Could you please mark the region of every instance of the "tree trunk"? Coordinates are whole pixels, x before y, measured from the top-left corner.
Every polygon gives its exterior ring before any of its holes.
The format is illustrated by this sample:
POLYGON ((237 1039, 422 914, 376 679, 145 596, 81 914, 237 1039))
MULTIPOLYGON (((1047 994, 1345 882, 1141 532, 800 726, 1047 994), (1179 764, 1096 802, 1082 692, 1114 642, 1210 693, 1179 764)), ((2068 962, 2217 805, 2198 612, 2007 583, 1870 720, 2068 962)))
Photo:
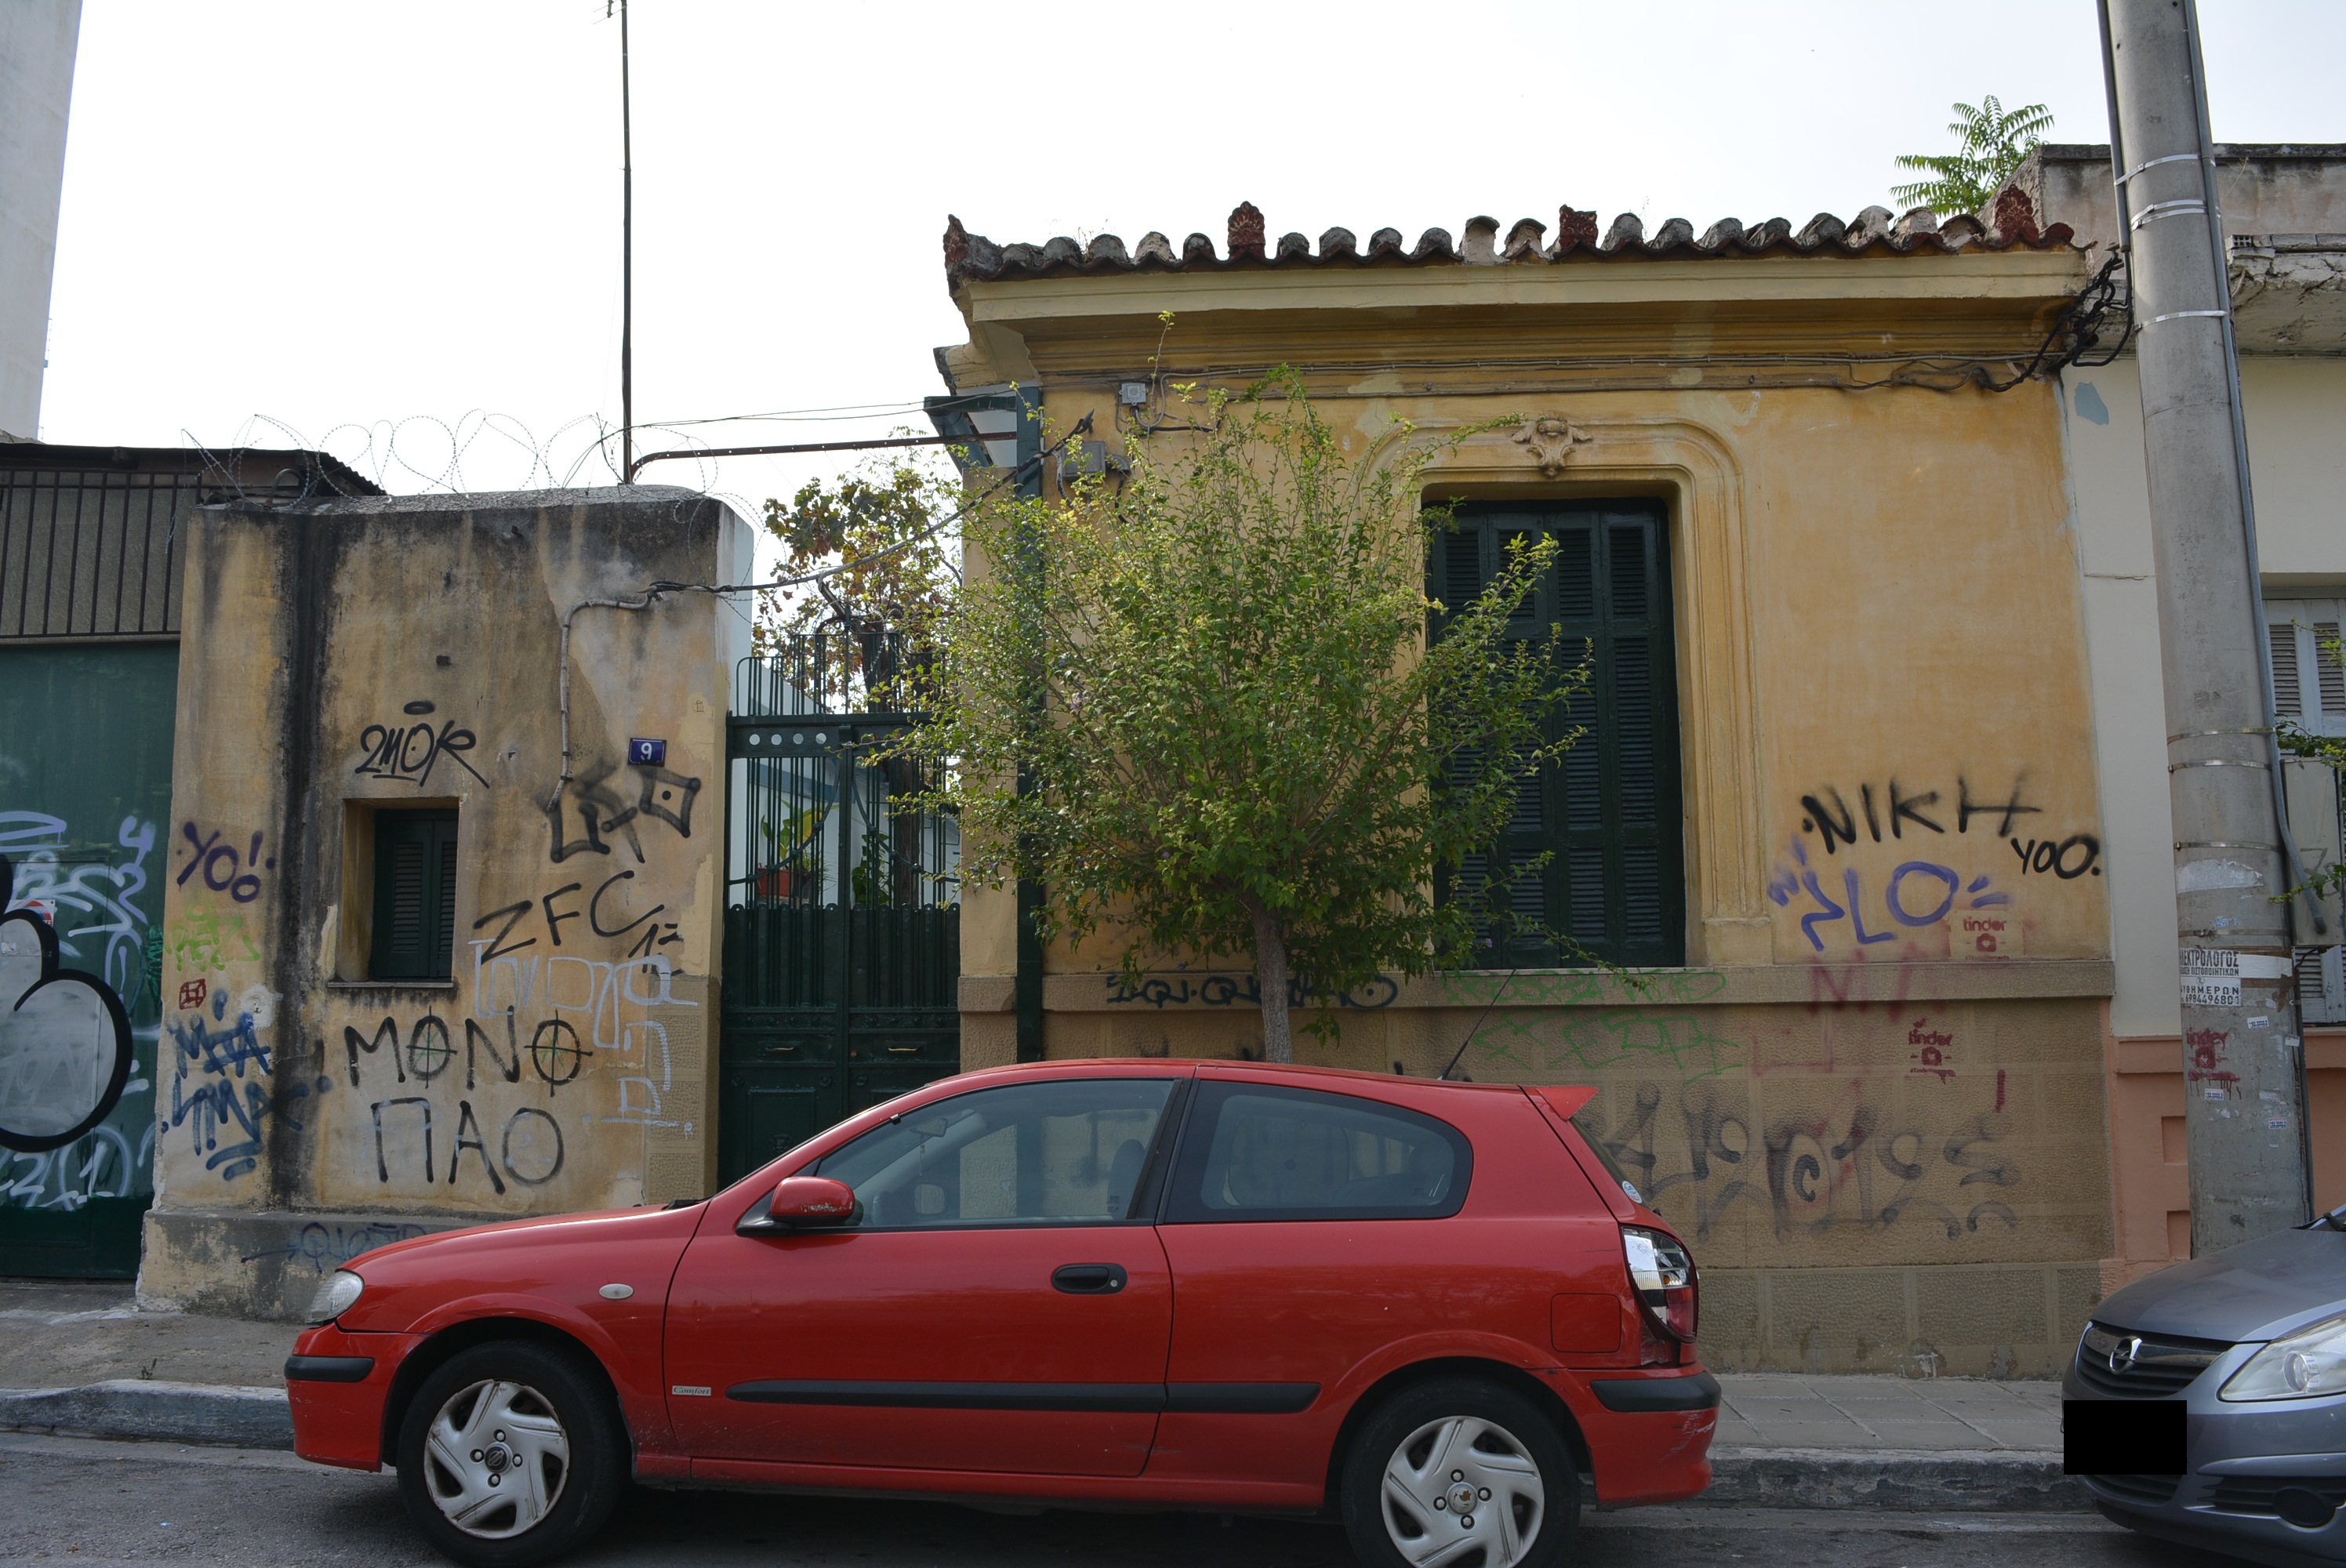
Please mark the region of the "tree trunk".
POLYGON ((1243 901, 1254 924, 1257 968, 1266 1062, 1283 1064, 1292 1063, 1292 1046, 1290 1013, 1290 972, 1286 942, 1281 926, 1267 907, 1250 900, 1243 901))

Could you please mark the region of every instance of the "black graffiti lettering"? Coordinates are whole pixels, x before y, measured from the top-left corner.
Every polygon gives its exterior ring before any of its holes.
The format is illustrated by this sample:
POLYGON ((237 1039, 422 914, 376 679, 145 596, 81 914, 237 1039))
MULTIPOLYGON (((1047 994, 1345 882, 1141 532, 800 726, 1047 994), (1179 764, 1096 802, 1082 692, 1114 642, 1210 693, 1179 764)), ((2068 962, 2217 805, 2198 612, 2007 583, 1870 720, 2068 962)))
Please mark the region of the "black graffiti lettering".
POLYGON ((475 1044, 488 1054, 493 1064, 508 1083, 517 1083, 520 1077, 521 1055, 517 1044, 514 1009, 508 1005, 505 1017, 507 1047, 502 1053, 489 1033, 470 1018, 465 1019, 467 1072, 465 1087, 470 1090, 477 1085, 475 1044))
POLYGON ((535 944, 535 936, 508 944, 505 941, 519 922, 534 906, 534 900, 525 900, 484 915, 474 922, 472 929, 478 931, 493 921, 504 918, 505 922, 491 939, 490 950, 483 954, 478 962, 484 962, 500 956, 535 944))
POLYGON ((496 1195, 503 1196, 505 1185, 487 1155, 485 1142, 473 1107, 468 1101, 460 1101, 460 1118, 455 1133, 447 1180, 454 1188, 463 1152, 469 1147, 476 1152, 482 1167, 490 1180, 496 1195), (472 1135, 466 1136, 468 1128, 472 1135))
POLYGON ((506 1174, 522 1186, 536 1187, 560 1173, 566 1156, 560 1124, 548 1113, 539 1108, 525 1106, 513 1113, 504 1125, 501 1146, 501 1161, 506 1174), (544 1133, 551 1135, 551 1152, 541 1146, 541 1133, 524 1125, 524 1117, 532 1117, 544 1124, 544 1133), (521 1132, 521 1153, 529 1172, 515 1164, 515 1132, 521 1132))
POLYGON ((532 1064, 551 1091, 575 1080, 582 1068, 584 1060, 593 1054, 582 1047, 576 1030, 566 1021, 557 1018, 546 1020, 538 1025, 528 1051, 532 1064))
POLYGON ((609 854, 610 847, 602 841, 597 831, 596 812, 590 808, 578 812, 585 838, 573 840, 566 833, 563 797, 557 794, 546 809, 551 830, 550 860, 557 865, 572 855, 581 853, 609 854))
POLYGON ((2002 1134, 1990 1124, 2002 1119, 1998 1114, 1983 1112, 1964 1122, 1945 1142, 1943 1152, 1946 1163, 1969 1172, 1959 1180, 1958 1186, 1985 1182, 1997 1186, 2014 1186, 2020 1178, 2008 1158, 1982 1150, 1981 1145, 1999 1143, 2002 1134))
MULTIPOLYGON (((1873 798, 1870 783, 1861 784, 1862 802, 1870 836, 1873 842, 1881 842, 1882 834, 1876 816, 1873 798)), ((1893 818, 1893 833, 1896 828, 1893 818)))
POLYGON ((2010 1207, 2000 1202, 1987 1200, 1976 1205, 1965 1218, 1966 1228, 1976 1233, 1982 1217, 1995 1217, 2004 1220, 2009 1228, 2015 1229, 2019 1227, 2018 1218, 2010 1207))
POLYGON ((701 779, 674 772, 663 768, 644 764, 635 769, 642 778, 642 794, 636 809, 645 816, 666 821, 677 830, 680 837, 689 838, 691 808, 701 786, 701 779))
POLYGON ((2016 815, 2039 813, 2043 809, 2021 804, 2022 778, 2016 776, 2007 800, 2001 804, 1984 802, 1974 803, 1969 795, 1967 780, 1959 775, 1958 832, 1967 832, 1969 820, 1975 815, 1998 814, 2000 819, 1996 832, 1997 837, 2009 837, 2012 820, 2016 815))
POLYGON ((379 1182, 387 1184, 390 1180, 384 1144, 384 1114, 386 1110, 404 1106, 414 1106, 421 1110, 423 1156, 423 1166, 424 1182, 429 1185, 433 1179, 432 1129, 433 1111, 430 1102, 420 1096, 396 1098, 375 1102, 372 1107, 375 1151, 377 1158, 379 1182))
POLYGON ((582 883, 573 881, 545 895, 538 901, 544 911, 553 945, 557 948, 563 944, 558 927, 560 920, 581 918, 579 911, 564 911, 558 912, 554 906, 554 900, 582 888, 582 883))
POLYGON ((2071 880, 2086 874, 2095 868, 2100 847, 2097 838, 2091 834, 2080 833, 2063 840, 2055 852, 2052 868, 2056 875, 2063 880, 2071 880), (2073 869, 2067 860, 2072 849, 2082 849, 2084 852, 2073 869))
POLYGON ((1804 829, 1812 829, 1821 834, 1828 855, 1837 851, 1836 840, 1852 844, 1857 841, 1854 820, 1850 809, 1836 788, 1828 787, 1827 793, 1831 795, 1839 816, 1837 823, 1815 795, 1804 795, 1800 800, 1801 809, 1809 814, 1802 823, 1804 829))
POLYGON ((1936 805, 1941 794, 1935 789, 1912 796, 1902 797, 1894 777, 1888 782, 1892 810, 1891 826, 1893 838, 1902 838, 1902 822, 1911 821, 1933 832, 1943 834, 1944 830, 1940 824, 1923 815, 1919 808, 1936 805))
POLYGON ((599 937, 611 938, 624 934, 637 926, 651 920, 664 910, 665 903, 656 905, 650 910, 617 928, 606 929, 599 919, 599 901, 610 888, 618 882, 633 879, 636 873, 631 870, 623 870, 603 882, 590 898, 588 915, 591 930, 599 937))
POLYGON ((353 1027, 345 1026, 344 1033, 352 1087, 360 1086, 359 1055, 362 1050, 372 1055, 387 1044, 390 1048, 388 1054, 393 1064, 397 1082, 403 1084, 406 1081, 406 1074, 400 1059, 398 1026, 394 1018, 385 1015, 371 1041, 353 1027))
POLYGON ((447 1067, 454 1054, 452 1036, 445 1022, 435 1015, 426 1014, 417 1020, 411 1029, 405 1053, 406 1064, 418 1081, 428 1083, 447 1067))
MULTIPOLYGON (((409 779, 421 789, 442 758, 452 760, 484 786, 489 782, 462 756, 476 747, 475 734, 449 720, 444 721, 436 732, 429 722, 405 725, 368 724, 359 738, 362 759, 352 772, 364 776, 409 779)), ((413 715, 433 711, 429 704, 408 703, 407 713, 413 715)))

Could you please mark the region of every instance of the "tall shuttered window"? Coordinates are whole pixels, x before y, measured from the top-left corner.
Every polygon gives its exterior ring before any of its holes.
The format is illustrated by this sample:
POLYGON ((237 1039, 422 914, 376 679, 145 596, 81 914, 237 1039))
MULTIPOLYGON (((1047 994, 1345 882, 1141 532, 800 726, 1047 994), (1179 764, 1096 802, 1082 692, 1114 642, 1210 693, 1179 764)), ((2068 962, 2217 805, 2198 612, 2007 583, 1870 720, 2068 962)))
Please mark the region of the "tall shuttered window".
MULTIPOLYGON (((1514 633, 1535 637, 1556 623, 1570 644, 1586 643, 1591 666, 1588 687, 1553 721, 1556 734, 1579 727, 1586 733, 1562 759, 1521 781, 1514 820, 1487 855, 1469 857, 1450 877, 1480 879, 1499 866, 1547 852, 1546 867, 1518 881, 1510 893, 1516 914, 1567 936, 1593 956, 1630 966, 1674 966, 1684 962, 1682 845, 1675 667, 1666 514, 1656 502, 1460 507, 1457 530, 1436 537, 1430 593, 1448 606, 1470 599, 1491 579, 1511 536, 1552 535, 1559 545, 1556 563, 1514 619, 1514 633)), ((1546 966, 1578 962, 1552 942, 1500 940, 1485 952, 1482 967, 1546 966)))
POLYGON ((373 815, 375 880, 370 979, 379 980, 445 980, 450 978, 455 914, 457 813, 447 809, 380 809, 373 815))

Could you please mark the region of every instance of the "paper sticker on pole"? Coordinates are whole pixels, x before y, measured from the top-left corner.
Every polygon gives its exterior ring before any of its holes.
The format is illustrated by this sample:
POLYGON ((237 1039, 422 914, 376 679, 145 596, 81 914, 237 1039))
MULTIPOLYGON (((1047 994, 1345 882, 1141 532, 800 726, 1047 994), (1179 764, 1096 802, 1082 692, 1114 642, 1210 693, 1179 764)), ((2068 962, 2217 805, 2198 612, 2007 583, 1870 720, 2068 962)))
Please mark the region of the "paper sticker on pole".
POLYGON ((2230 950, 2187 949, 2181 952, 2181 1002, 2186 1006, 2218 1007, 2239 1007, 2242 1003, 2240 959, 2242 955, 2230 950))

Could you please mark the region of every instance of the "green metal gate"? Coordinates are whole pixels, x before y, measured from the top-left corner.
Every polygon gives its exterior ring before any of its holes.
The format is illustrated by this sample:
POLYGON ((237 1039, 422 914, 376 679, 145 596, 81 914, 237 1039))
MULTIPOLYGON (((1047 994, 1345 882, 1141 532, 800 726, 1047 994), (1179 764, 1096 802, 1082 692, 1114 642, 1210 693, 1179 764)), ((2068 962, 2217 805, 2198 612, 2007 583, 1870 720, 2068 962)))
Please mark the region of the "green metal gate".
POLYGON ((736 671, 733 713, 729 721, 728 877, 720 1047, 719 1166, 729 1182, 849 1115, 958 1070, 959 887, 957 823, 949 816, 906 813, 896 804, 923 786, 912 763, 879 755, 911 720, 885 708, 903 645, 897 636, 792 638, 780 657, 745 660, 736 671))
POLYGON ((162 895, 173 865, 170 791, 178 655, 175 642, 0 647, 0 853, 12 860, 15 901, 36 910, 55 926, 62 965, 100 976, 121 1000, 132 1028, 136 1064, 104 1120, 70 1144, 54 1149, 0 1149, 0 1275, 128 1278, 138 1270, 142 1216, 152 1201, 157 1041, 162 1009, 155 988, 162 946, 162 895))

